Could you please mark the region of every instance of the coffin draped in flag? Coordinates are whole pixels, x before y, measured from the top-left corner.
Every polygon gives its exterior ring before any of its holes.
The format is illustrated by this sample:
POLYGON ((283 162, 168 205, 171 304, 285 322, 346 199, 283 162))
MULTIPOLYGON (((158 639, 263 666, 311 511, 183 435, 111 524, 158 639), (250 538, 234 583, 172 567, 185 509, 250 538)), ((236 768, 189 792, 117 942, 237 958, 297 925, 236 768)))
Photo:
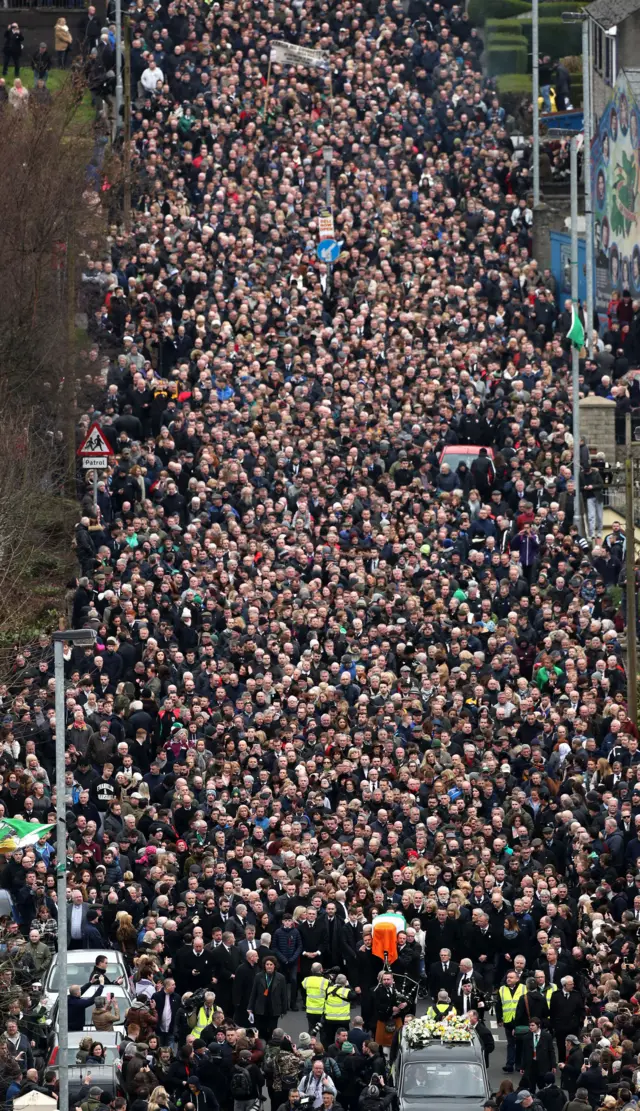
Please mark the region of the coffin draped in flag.
POLYGON ((34 844, 49 831, 53 828, 53 824, 44 824, 36 822, 30 822, 18 819, 0 819, 0 854, 7 854, 34 844))
POLYGON ((406 921, 400 913, 386 913, 376 917, 373 921, 372 944, 372 952, 383 960, 387 958, 389 964, 393 964, 397 957, 397 933, 406 930, 406 921))

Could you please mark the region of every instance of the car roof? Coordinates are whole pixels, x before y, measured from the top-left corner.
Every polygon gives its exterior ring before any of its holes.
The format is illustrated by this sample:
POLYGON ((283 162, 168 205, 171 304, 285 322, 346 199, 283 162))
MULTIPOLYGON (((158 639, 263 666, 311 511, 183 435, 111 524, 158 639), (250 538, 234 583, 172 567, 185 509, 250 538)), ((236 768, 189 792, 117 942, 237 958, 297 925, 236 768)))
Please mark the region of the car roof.
MULTIPOLYGON (((484 445, 445 445, 442 451, 442 455, 452 454, 459 455, 478 455, 481 449, 484 445)), ((492 458, 494 453, 492 448, 485 448, 489 457, 492 458)))
MULTIPOLYGON (((124 964, 122 952, 115 950, 95 949, 91 950, 84 949, 80 950, 74 950, 68 954, 69 963, 94 964, 98 958, 107 958, 108 962, 124 964)), ((55 953, 53 963, 57 962, 59 956, 55 953)))
MULTIPOLYGON (((92 1040, 101 1042, 105 1046, 115 1046, 119 1044, 121 1040, 121 1034, 119 1030, 115 1031, 108 1031, 99 1031, 100 1037, 92 1040)), ((68 1033, 68 1048, 78 1048, 81 1042, 89 1036, 91 1036, 92 1031, 72 1031, 68 1033)))

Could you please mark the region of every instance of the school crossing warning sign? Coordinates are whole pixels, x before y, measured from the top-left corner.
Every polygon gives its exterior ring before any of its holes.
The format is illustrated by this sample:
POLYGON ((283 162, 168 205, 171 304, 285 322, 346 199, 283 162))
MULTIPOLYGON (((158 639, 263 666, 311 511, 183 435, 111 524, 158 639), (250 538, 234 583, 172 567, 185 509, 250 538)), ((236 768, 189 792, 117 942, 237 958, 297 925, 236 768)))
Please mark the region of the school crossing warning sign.
POLYGON ((78 449, 77 454, 82 460, 83 469, 100 469, 106 466, 107 459, 115 453, 98 424, 94 422, 90 427, 85 439, 78 449))

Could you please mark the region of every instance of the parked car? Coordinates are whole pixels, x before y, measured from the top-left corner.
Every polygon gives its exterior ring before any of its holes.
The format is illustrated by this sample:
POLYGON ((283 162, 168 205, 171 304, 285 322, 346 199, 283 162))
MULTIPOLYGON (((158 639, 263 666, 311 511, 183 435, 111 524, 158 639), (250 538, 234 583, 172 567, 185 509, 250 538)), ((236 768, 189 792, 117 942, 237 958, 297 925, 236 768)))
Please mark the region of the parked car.
POLYGON ((399 1051, 393 1066, 393 1080, 398 1092, 399 1111, 436 1111, 443 1100, 448 1111, 467 1111, 481 1106, 491 1093, 482 1046, 475 1033, 469 1043, 447 1042, 439 1039, 427 1041, 418 1048, 409 1047, 404 1030, 400 1040, 399 1051))
MULTIPOLYGON (((118 1023, 114 1025, 114 1030, 124 1033, 124 1016, 133 1001, 133 997, 130 992, 127 985, 106 986, 102 994, 104 998, 112 998, 117 1002, 120 1016, 118 1023)), ((101 1036, 104 1031, 97 1031, 92 1022, 92 1013, 94 1002, 93 994, 88 998, 83 1027, 83 1033, 96 1032, 96 1040, 102 1040, 101 1036)), ((58 996, 56 995, 54 1003, 50 1013, 50 1018, 54 1031, 57 1030, 58 1020, 58 996)))
MULTIPOLYGON (((122 978, 124 985, 128 986, 129 977, 122 952, 107 950, 76 950, 68 953, 67 966, 67 981, 69 985, 78 984, 83 987, 88 981, 97 959, 102 956, 107 956, 107 977, 112 982, 122 978)), ((47 1012, 50 1013, 57 999, 58 991, 58 959, 56 954, 43 981, 44 1000, 47 1007, 47 1012)))

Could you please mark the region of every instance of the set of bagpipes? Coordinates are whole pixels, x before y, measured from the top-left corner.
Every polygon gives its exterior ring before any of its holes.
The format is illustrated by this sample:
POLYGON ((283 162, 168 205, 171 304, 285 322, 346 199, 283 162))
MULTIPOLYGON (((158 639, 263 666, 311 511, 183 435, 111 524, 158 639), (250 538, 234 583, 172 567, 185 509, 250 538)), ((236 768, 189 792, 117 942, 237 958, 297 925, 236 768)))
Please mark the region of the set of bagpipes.
POLYGON ((420 989, 420 981, 415 979, 405 972, 393 972, 389 959, 388 951, 385 949, 384 954, 383 972, 390 972, 393 977, 398 1004, 405 1003, 411 1008, 410 1013, 414 1013, 416 1008, 420 989))

